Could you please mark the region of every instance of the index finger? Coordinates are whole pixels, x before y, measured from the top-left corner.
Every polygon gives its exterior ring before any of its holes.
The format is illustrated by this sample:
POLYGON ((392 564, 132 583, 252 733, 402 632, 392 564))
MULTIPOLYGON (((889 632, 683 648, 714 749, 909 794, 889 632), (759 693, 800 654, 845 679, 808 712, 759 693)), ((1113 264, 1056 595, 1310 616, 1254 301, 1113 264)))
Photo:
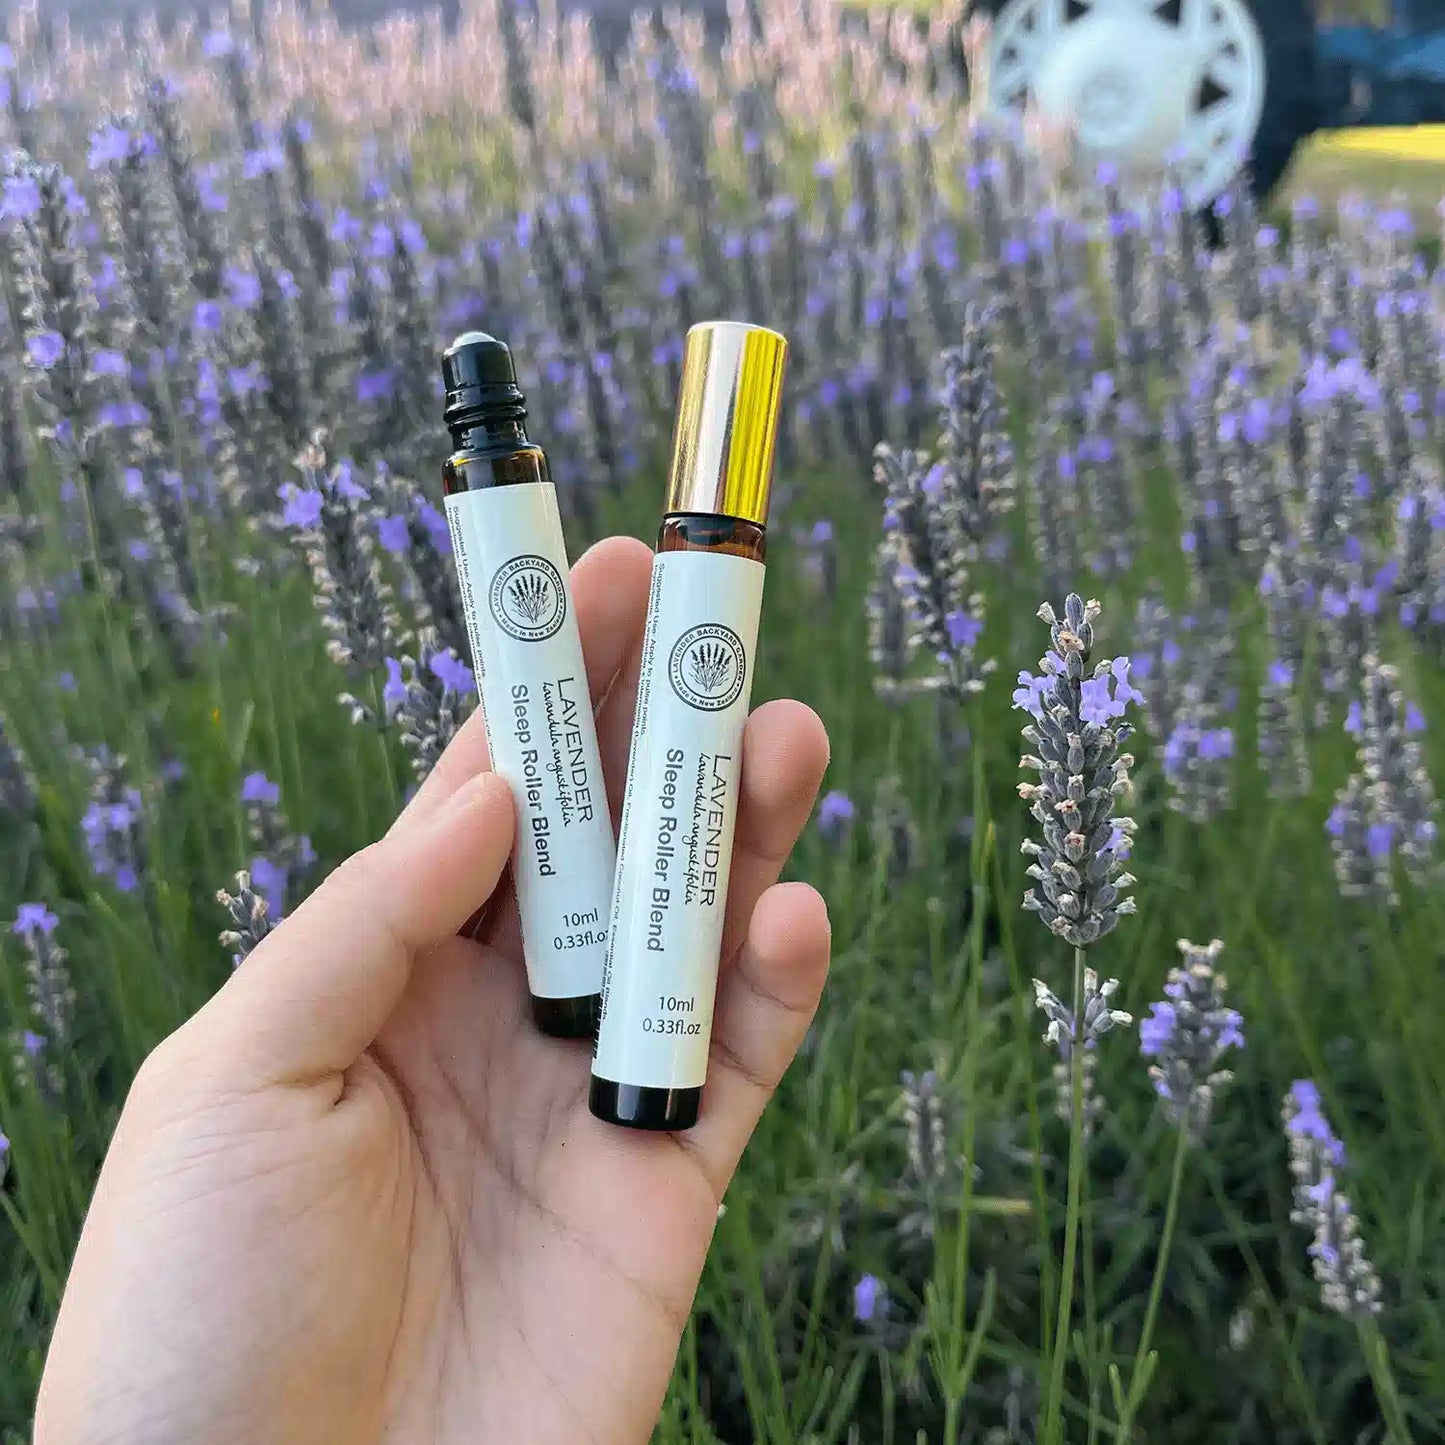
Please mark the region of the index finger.
MULTIPOLYGON (((640 636, 645 620, 653 553, 638 539, 618 536, 599 541, 584 554, 570 571, 571 588, 593 708, 604 698, 640 636)), ((390 830, 403 832, 431 817, 468 779, 491 768, 483 714, 480 706, 458 733, 390 830)))

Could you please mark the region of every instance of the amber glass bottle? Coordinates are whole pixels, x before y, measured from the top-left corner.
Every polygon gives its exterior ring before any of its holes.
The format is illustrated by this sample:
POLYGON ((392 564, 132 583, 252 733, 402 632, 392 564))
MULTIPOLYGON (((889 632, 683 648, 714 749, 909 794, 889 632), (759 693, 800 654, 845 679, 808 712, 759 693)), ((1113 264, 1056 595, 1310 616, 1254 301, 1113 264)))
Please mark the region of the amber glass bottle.
POLYGON ((560 516, 545 454, 525 434, 526 407, 508 347, 476 331, 458 338, 444 355, 442 368, 447 394, 445 418, 456 449, 443 468, 446 508, 493 766, 512 786, 517 809, 517 832, 512 864, 534 1020, 545 1033, 565 1038, 591 1037, 597 1016, 615 859, 615 847, 572 598, 560 516))
POLYGON ((593 1114, 616 1125, 655 1130, 686 1129, 697 1121, 706 1073, 737 808, 742 734, 749 706, 764 572, 767 515, 786 342, 773 331, 720 321, 695 327, 688 334, 666 510, 658 539, 623 815, 590 1101, 593 1114))

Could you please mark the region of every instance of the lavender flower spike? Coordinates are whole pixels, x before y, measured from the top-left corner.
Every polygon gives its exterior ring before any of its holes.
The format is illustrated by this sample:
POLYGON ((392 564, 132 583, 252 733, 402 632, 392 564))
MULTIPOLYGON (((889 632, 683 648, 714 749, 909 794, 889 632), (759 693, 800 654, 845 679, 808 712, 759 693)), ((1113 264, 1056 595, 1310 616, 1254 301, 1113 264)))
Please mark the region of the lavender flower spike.
POLYGON ((216 900, 229 914, 231 926, 218 936, 222 946, 233 950, 233 966, 238 966, 274 928, 265 899, 252 890, 250 875, 243 871, 236 875, 234 895, 224 890, 218 890, 216 900))
POLYGON ((1151 1006, 1151 1013, 1140 1024, 1141 1053, 1156 1060, 1148 1070, 1168 1120, 1186 1131, 1192 1143, 1202 1142, 1217 1090, 1232 1079, 1232 1073, 1216 1066, 1226 1050, 1245 1044, 1240 1013, 1223 1006, 1226 979, 1213 968, 1224 946, 1217 938, 1204 948, 1182 938, 1177 944, 1185 962, 1171 970, 1164 990, 1166 999, 1151 1006))
POLYGON ((1062 622, 1046 602, 1037 614, 1050 626, 1053 645, 1040 664, 1047 681, 1024 680, 1014 699, 1034 715, 1022 736, 1036 751, 1021 758, 1021 766, 1037 771, 1039 782, 1019 784, 1019 792, 1042 829, 1044 842, 1026 841, 1022 851, 1034 860, 1025 872, 1038 883, 1025 894, 1023 908, 1039 914, 1051 930, 1076 947, 1085 947, 1113 930, 1122 914, 1135 912, 1134 900, 1120 896, 1136 880, 1122 869, 1121 857, 1134 826, 1133 819, 1112 817, 1115 800, 1128 794, 1132 755, 1118 751, 1133 729, 1120 720, 1128 702, 1140 697, 1128 683, 1128 659, 1103 660, 1087 675, 1098 605, 1070 593, 1062 622))
POLYGON ((1097 1040, 1114 1029, 1132 1023, 1132 1015, 1113 1007, 1110 1001, 1119 986, 1118 979, 1108 979, 1101 984, 1095 969, 1085 968, 1083 978, 1082 1021, 1076 1021, 1074 1014, 1041 980, 1034 979, 1035 1003, 1045 1014, 1049 1022, 1043 1038, 1058 1050, 1059 1057, 1052 1071, 1056 1116, 1065 1122, 1071 1121, 1073 1100, 1071 1067, 1076 1043, 1082 1046, 1082 1121, 1085 1140, 1091 1137, 1096 1123, 1104 1108, 1104 1101, 1096 1086, 1097 1040))
POLYGON ((1318 1087, 1310 1080, 1297 1080, 1284 1101, 1283 1116, 1290 1147, 1290 1167, 1294 1180, 1292 1220, 1313 1232, 1309 1253, 1325 1307, 1348 1318, 1359 1319, 1381 1314, 1380 1280, 1367 1258, 1351 1202, 1339 1188, 1338 1179, 1347 1167, 1345 1150, 1323 1114, 1318 1087))
POLYGON ((423 629, 417 640, 418 656, 386 660, 392 677, 385 690, 391 724, 400 730, 403 744, 412 752, 412 768, 418 783, 424 781, 478 702, 474 675, 450 648, 441 648, 435 630, 423 629))
POLYGON ((1042 1010, 1049 1022, 1043 1039, 1058 1049, 1062 1061, 1066 1063, 1071 1059, 1074 1046, 1079 1041, 1086 1050, 1093 1048, 1101 1037, 1115 1028, 1133 1023, 1132 1014, 1114 1008, 1110 1001, 1119 986, 1118 979, 1107 979, 1101 984, 1096 970, 1086 968, 1084 976, 1084 999, 1081 1025, 1076 1023, 1073 1012, 1039 979, 1034 979, 1035 1005, 1042 1010))

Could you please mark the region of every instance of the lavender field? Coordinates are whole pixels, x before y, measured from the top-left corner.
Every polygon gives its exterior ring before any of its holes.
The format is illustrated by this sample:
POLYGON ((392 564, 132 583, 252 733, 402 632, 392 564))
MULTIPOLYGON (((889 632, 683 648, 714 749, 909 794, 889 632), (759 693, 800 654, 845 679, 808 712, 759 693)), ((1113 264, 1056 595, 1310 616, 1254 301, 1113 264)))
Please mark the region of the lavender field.
POLYGON ((797 695, 821 713, 834 743, 826 796, 791 868, 829 899, 836 961, 821 1015, 732 1186, 656 1440, 669 1444, 1026 1445, 1120 1440, 1345 1445, 1445 1439, 1445 915, 1435 780, 1445 775, 1445 289, 1438 244, 1384 195, 1263 214, 1240 182, 1202 218, 1175 175, 1139 188, 970 101, 948 24, 846 19, 835 0, 771 0, 718 51, 698 21, 673 15, 605 65, 580 19, 467 0, 455 33, 427 14, 348 31, 283 4, 123 40, 15 20, 0 47, 4 153, 0 216, 0 1440, 25 1441, 45 1347, 92 1184, 130 1079, 145 1056, 336 863, 381 832, 476 703, 441 501, 438 351, 454 333, 477 325, 510 342, 563 498, 574 556, 606 532, 656 532, 685 328, 715 315, 769 324, 792 341, 757 698, 797 695))

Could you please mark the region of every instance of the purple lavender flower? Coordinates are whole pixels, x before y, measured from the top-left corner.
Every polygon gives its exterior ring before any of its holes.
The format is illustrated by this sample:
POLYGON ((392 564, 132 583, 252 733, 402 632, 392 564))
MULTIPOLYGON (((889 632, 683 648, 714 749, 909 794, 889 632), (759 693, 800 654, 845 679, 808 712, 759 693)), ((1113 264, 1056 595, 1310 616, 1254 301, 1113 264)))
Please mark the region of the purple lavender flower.
POLYGON ((272 781, 262 772, 257 771, 249 774, 243 779, 241 790, 242 802, 274 805, 279 802, 280 792, 279 784, 272 781))
POLYGON ((11 932, 26 938, 37 934, 48 937, 53 933, 58 924, 58 917, 43 903, 23 903, 18 907, 16 917, 11 926, 11 932))
POLYGON ((854 1318, 860 1323, 869 1324, 886 1314, 888 1305, 887 1289, 880 1279, 870 1274, 864 1274, 854 1286, 854 1318))
POLYGON ((428 665, 431 672, 451 693, 463 697, 476 693, 475 677, 471 669, 462 662, 450 648, 432 653, 428 665))
POLYGON ((379 518, 376 525, 378 539, 383 549, 393 556, 405 555, 410 545, 410 533, 407 518, 398 514, 379 518))
POLYGON ((285 505, 281 520, 288 526, 300 530, 309 530, 317 526, 322 514, 323 496, 319 490, 303 489, 287 482, 279 491, 285 505))
POLYGON ((46 330, 32 334, 28 339, 26 345, 27 355, 32 364, 42 371, 48 371, 57 365, 66 352, 66 342, 59 332, 52 330, 46 330))
POLYGON ((819 802, 817 825, 820 832, 830 843, 836 844, 850 831, 856 815, 855 805, 845 793, 831 789, 819 802))

